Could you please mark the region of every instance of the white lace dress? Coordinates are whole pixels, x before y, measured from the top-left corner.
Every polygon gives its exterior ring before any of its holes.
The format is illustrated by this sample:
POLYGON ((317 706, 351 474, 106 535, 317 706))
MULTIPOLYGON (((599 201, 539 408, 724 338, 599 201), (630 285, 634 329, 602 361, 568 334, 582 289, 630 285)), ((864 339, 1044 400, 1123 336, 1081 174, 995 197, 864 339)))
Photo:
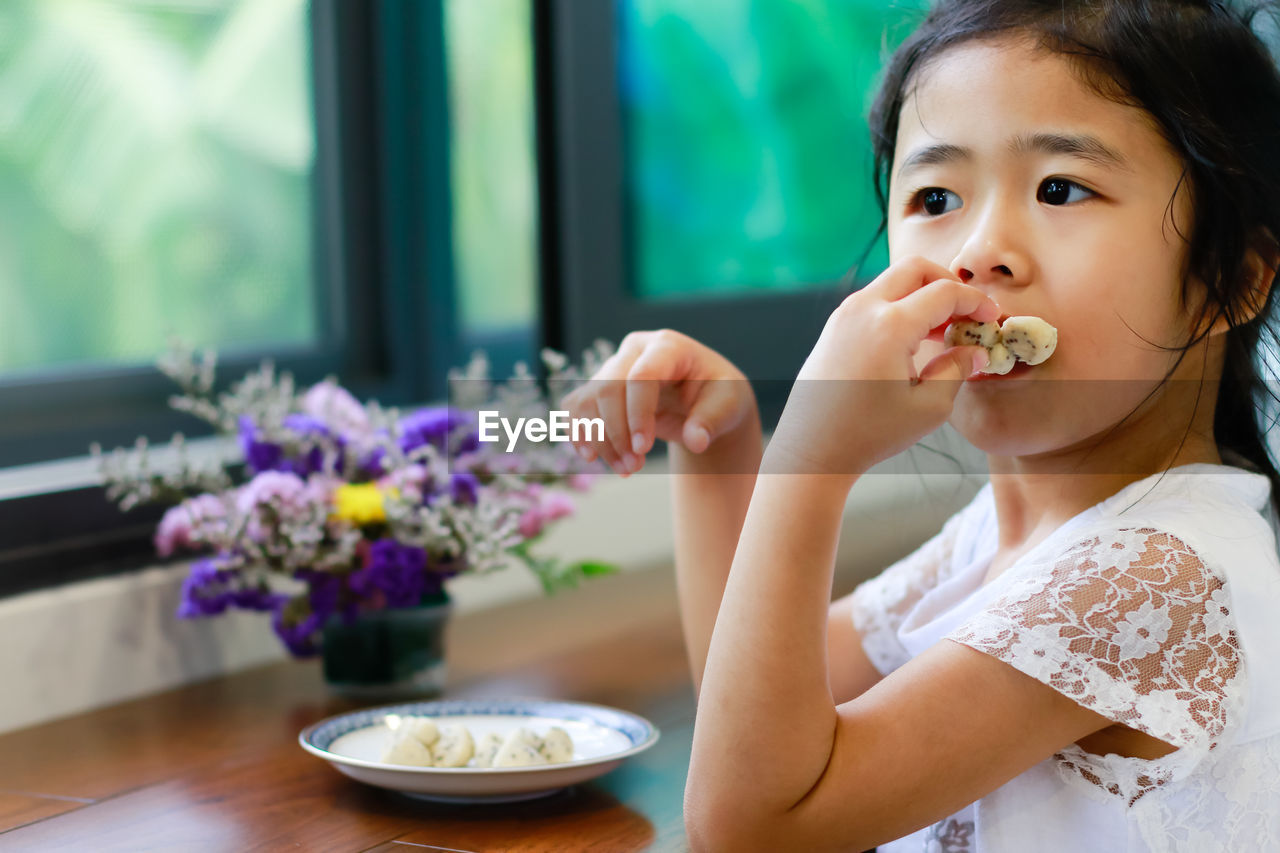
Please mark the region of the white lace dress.
POLYGON ((1007 853, 1054 851, 1280 851, 1280 571, 1266 477, 1227 465, 1185 465, 1135 483, 1068 522, 984 587, 981 582, 997 549, 997 523, 990 483, 921 548, 856 589, 852 619, 874 664, 885 675, 943 638, 994 656, 1108 718, 1179 747, 1158 760, 1090 754, 1074 743, 943 821, 877 848, 885 853, 905 851, 1007 853))

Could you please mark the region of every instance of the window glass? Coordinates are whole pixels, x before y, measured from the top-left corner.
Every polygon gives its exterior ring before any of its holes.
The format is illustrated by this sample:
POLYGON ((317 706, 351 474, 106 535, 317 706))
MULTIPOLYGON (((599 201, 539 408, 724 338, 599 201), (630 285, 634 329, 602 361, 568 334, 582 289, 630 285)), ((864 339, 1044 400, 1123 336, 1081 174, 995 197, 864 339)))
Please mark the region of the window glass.
POLYGON ((151 362, 172 336, 223 351, 311 342, 319 335, 312 257, 311 176, 315 150, 307 0, 3 0, 0 4, 0 381, 22 373, 151 362))
POLYGON ((537 287, 537 222, 531 14, 529 0, 447 0, 445 26, 450 97, 454 264, 459 315, 465 331, 474 333, 529 326, 534 322, 537 287))
MULTIPOLYGON (((881 221, 872 181, 872 160, 866 117, 882 61, 882 39, 890 50, 910 29, 902 24, 923 0, 757 0, 618 0, 620 84, 626 149, 625 186, 632 288, 639 297, 735 295, 752 290, 787 290, 838 282, 860 257, 881 221)), ((860 278, 867 280, 888 264, 884 238, 864 266, 860 278)))

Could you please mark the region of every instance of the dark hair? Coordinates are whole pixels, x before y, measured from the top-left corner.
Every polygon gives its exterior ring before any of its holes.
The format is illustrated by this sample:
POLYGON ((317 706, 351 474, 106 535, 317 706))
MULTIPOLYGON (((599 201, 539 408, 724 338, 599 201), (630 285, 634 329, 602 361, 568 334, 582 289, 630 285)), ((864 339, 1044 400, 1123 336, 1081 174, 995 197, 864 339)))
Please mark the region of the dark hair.
POLYGON ((901 109, 918 70, 948 47, 1002 35, 1028 37, 1038 48, 1068 57, 1080 79, 1102 97, 1144 110, 1181 158, 1184 168, 1178 186, 1188 181, 1194 213, 1182 286, 1184 304, 1192 275, 1208 286, 1197 334, 1184 347, 1165 347, 1180 352, 1175 368, 1218 318, 1228 318, 1225 359, 1214 420, 1215 438, 1220 448, 1230 449, 1258 467, 1270 479, 1273 495, 1280 495, 1280 475, 1267 450, 1265 395, 1280 402, 1264 380, 1256 359, 1263 328, 1275 342, 1274 315, 1277 297, 1272 288, 1254 318, 1247 318, 1252 285, 1244 263, 1247 248, 1256 247, 1265 264, 1274 260, 1280 233, 1280 73, 1266 45, 1253 30, 1254 17, 1269 4, 1258 3, 1241 12, 1211 0, 940 0, 892 55, 870 113, 875 170, 875 187, 883 218, 873 243, 887 230, 889 174, 893 163, 901 109))

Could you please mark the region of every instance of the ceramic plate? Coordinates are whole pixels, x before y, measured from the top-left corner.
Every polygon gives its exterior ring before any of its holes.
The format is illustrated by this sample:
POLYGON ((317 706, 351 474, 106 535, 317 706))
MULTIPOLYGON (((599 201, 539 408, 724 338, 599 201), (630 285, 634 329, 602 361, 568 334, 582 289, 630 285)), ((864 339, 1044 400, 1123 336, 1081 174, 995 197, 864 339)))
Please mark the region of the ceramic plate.
POLYGON ((549 795, 565 787, 603 775, 627 758, 651 747, 660 737, 657 728, 641 716, 606 706, 575 702, 519 698, 515 699, 449 700, 410 703, 367 709, 332 717, 309 726, 300 733, 299 742, 305 750, 330 762, 339 771, 359 781, 425 799, 453 802, 509 802, 549 795), (446 768, 418 767, 385 763, 379 760, 400 718, 407 716, 429 716, 439 725, 465 724, 477 741, 488 732, 503 734, 523 725, 542 735, 551 725, 563 727, 574 741, 573 761, 530 767, 479 768, 475 767, 446 768))

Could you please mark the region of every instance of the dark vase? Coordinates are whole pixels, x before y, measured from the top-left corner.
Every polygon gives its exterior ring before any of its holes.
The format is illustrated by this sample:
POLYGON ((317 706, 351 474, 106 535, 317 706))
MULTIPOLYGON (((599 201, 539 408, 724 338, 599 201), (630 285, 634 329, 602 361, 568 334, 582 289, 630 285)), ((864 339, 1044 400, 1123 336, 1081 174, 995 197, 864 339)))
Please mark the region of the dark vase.
POLYGON ((375 701, 435 697, 443 692, 446 678, 445 635, 452 604, 447 593, 441 593, 415 607, 391 609, 362 613, 349 625, 339 616, 331 617, 323 632, 322 651, 324 677, 331 690, 347 697, 375 701))

